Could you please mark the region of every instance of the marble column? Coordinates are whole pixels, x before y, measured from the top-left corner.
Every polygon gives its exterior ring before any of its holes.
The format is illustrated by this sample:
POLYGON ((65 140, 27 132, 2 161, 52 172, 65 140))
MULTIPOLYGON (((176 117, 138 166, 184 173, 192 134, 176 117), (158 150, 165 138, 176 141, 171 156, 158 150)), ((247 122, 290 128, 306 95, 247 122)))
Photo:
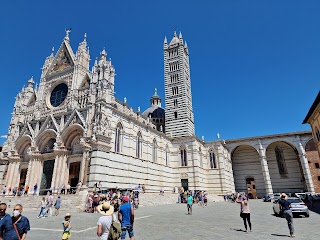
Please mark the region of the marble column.
POLYGON ((270 176, 267 160, 266 155, 266 150, 262 145, 262 144, 259 139, 259 153, 262 170, 263 175, 265 184, 266 193, 269 194, 273 194, 273 189, 270 176))
POLYGON ((53 171, 51 183, 51 190, 56 191, 54 190, 58 187, 54 184, 56 184, 56 179, 59 178, 59 173, 60 175, 59 171, 58 166, 59 168, 59 158, 60 160, 59 152, 55 150, 54 153, 56 154, 55 159, 53 171))
MULTIPOLYGON (((27 172, 25 185, 27 186, 28 185, 30 189, 30 179, 32 175, 32 170, 34 161, 31 157, 28 164, 28 168, 27 172)), ((30 193, 30 191, 28 191, 28 196, 30 193)))
POLYGON ((306 155, 305 150, 301 142, 302 141, 299 141, 298 145, 299 147, 299 151, 298 149, 299 155, 299 156, 301 164, 303 171, 305 181, 308 193, 309 192, 315 192, 314 188, 314 184, 313 183, 312 178, 309 167, 308 162, 306 155))
POLYGON ((86 151, 84 152, 83 153, 83 154, 81 162, 79 177, 79 179, 84 185, 85 183, 84 181, 85 169, 88 156, 88 152, 86 151))

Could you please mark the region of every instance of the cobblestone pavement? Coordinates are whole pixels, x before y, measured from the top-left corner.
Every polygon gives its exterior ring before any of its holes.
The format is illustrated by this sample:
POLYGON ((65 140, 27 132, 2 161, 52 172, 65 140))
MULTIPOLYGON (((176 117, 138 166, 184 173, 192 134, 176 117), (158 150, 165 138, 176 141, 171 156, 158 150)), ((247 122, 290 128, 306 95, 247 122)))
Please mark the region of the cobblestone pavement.
MULTIPOLYGON (((135 211, 136 219, 134 226, 135 236, 137 240, 164 239, 172 240, 187 239, 232 239, 240 238, 251 239, 288 239, 288 231, 287 224, 285 219, 273 216, 272 203, 264 203, 260 200, 251 200, 250 203, 253 231, 245 234, 242 220, 239 216, 239 205, 235 203, 219 202, 209 203, 207 207, 203 208, 197 205, 193 205, 193 215, 187 215, 187 208, 185 204, 181 204, 141 207, 135 211)), ((34 212, 26 212, 25 215, 29 218, 31 226, 31 230, 28 235, 28 239, 36 240, 40 239, 53 240, 61 239, 63 214, 64 216, 65 212, 61 212, 59 216, 50 218, 40 219, 36 217, 38 213, 34 212)), ((98 239, 96 235, 96 223, 100 215, 97 213, 74 213, 70 210, 72 217, 72 235, 71 239, 80 240, 98 239)), ((294 218, 294 223, 296 239, 320 239, 320 233, 319 229, 320 215, 310 211, 310 217, 306 218, 302 217, 294 218)))

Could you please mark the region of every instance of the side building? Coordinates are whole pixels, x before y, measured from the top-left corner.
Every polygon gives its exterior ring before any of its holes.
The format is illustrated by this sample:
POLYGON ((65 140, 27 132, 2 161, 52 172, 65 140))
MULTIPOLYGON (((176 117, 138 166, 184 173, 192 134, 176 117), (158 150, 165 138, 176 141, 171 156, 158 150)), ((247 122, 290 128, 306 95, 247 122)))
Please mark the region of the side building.
POLYGON ((309 162, 311 170, 312 177, 315 184, 315 191, 320 194, 320 163, 319 159, 320 151, 320 130, 319 132, 320 126, 320 91, 317 96, 309 110, 303 122, 303 124, 307 124, 306 123, 310 124, 312 131, 314 142, 313 144, 308 147, 313 152, 309 154, 309 162))

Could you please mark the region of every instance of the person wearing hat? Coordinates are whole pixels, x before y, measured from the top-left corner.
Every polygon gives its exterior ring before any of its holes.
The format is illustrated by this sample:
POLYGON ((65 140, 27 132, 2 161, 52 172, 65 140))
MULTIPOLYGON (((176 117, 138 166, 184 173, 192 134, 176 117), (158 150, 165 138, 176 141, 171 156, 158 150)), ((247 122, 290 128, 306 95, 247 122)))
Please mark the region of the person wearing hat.
POLYGON ((129 203, 129 198, 128 196, 124 196, 122 199, 123 203, 120 207, 119 213, 118 214, 118 218, 121 224, 122 233, 121 234, 121 239, 125 239, 126 237, 126 232, 128 232, 130 240, 134 240, 133 224, 134 222, 134 209, 132 205, 132 204, 129 203))
POLYGON ((68 240, 71 236, 70 229, 71 231, 71 220, 70 222, 71 217, 70 213, 68 213, 65 215, 65 219, 62 223, 63 227, 63 231, 62 240, 68 240))
POLYGON ((278 203, 280 207, 280 212, 282 212, 284 217, 286 218, 288 226, 290 233, 290 237, 295 237, 294 234, 293 217, 292 211, 291 208, 291 203, 286 199, 288 198, 286 194, 284 193, 282 193, 279 201, 278 202, 278 203))
POLYGON ((98 224, 97 230, 97 234, 100 238, 100 240, 107 240, 108 238, 109 232, 112 222, 112 216, 114 212, 114 208, 111 204, 110 206, 110 202, 104 202, 97 207, 97 211, 101 214, 103 215, 98 219, 97 226, 98 224))

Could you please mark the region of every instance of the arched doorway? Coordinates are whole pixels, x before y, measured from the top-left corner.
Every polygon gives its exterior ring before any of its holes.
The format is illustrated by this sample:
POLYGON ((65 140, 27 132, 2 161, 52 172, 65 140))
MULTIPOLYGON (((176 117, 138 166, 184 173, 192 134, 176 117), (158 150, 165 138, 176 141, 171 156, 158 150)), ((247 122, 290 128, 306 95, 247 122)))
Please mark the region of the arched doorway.
POLYGON ((233 152, 231 156, 233 172, 234 175, 235 187, 236 192, 243 192, 248 193, 248 188, 250 184, 250 193, 254 186, 254 192, 255 196, 263 196, 266 192, 264 180, 261 165, 260 158, 258 153, 256 149, 248 145, 239 145, 233 152))

